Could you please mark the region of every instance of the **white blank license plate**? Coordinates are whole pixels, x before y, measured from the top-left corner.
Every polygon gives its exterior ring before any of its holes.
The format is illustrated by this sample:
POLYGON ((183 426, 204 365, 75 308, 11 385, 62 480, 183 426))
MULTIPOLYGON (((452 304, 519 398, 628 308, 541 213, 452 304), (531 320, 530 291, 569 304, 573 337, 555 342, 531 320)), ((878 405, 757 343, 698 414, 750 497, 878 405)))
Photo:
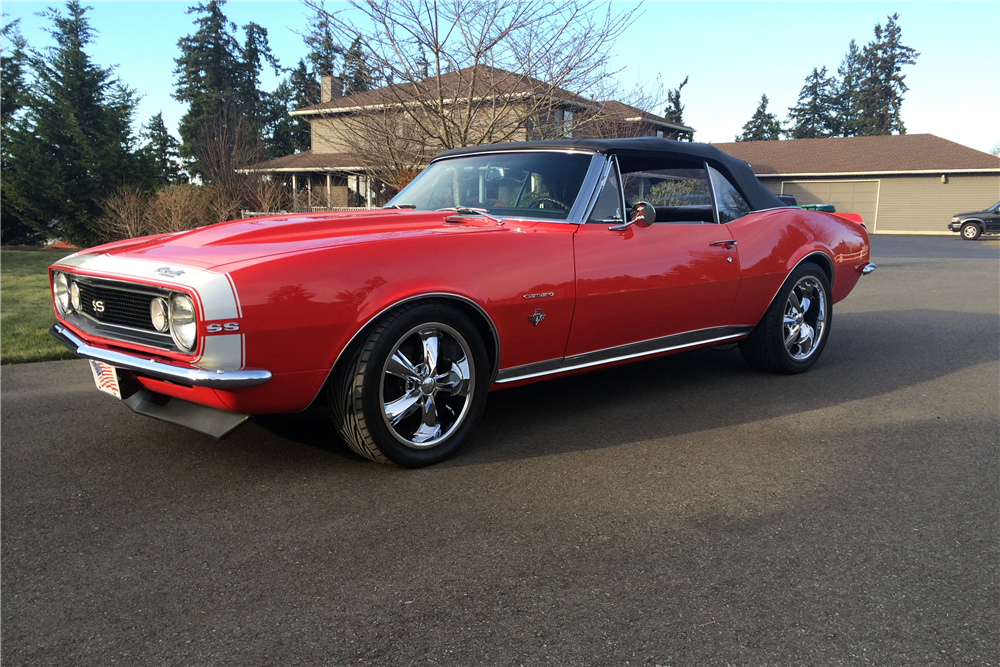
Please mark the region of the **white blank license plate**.
POLYGON ((93 360, 90 360, 91 369, 93 373, 96 385, 99 390, 115 397, 121 399, 121 392, 116 368, 105 363, 93 360))

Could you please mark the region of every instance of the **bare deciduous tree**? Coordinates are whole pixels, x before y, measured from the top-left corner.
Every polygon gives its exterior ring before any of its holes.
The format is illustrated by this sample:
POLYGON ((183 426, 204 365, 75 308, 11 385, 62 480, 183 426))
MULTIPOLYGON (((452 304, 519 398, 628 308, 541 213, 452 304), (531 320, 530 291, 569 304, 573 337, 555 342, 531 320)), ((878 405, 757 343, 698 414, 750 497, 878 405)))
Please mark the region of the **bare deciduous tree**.
POLYGON ((360 45, 368 72, 380 73, 379 88, 345 98, 356 109, 338 116, 347 128, 344 139, 370 172, 391 186, 399 186, 407 173, 422 167, 430 156, 443 149, 523 139, 562 138, 601 117, 599 105, 592 101, 596 92, 618 73, 606 69, 612 43, 638 18, 635 9, 618 11, 610 3, 582 0, 350 0, 351 10, 327 12, 318 0, 304 0, 320 16, 324 16, 340 43, 360 45))

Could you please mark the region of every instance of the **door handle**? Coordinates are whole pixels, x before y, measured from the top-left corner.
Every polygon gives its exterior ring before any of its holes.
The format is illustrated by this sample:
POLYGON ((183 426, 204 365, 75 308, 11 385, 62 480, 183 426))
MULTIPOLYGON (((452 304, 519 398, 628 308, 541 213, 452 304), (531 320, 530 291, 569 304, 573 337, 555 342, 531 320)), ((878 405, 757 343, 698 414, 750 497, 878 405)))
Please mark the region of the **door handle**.
POLYGON ((724 245, 728 249, 732 249, 738 243, 734 240, 721 240, 717 241, 710 242, 710 246, 719 246, 724 245))

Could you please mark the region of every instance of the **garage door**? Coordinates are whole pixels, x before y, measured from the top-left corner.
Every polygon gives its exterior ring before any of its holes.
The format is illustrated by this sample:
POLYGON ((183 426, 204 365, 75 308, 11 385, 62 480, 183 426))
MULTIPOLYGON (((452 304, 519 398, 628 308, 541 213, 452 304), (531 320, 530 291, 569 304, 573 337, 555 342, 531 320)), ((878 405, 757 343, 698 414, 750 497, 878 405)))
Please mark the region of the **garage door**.
POLYGON ((875 232, 879 187, 879 180, 867 180, 863 181, 782 181, 782 194, 795 196, 799 204, 829 204, 834 206, 838 212, 850 212, 860 214, 871 232, 875 232))

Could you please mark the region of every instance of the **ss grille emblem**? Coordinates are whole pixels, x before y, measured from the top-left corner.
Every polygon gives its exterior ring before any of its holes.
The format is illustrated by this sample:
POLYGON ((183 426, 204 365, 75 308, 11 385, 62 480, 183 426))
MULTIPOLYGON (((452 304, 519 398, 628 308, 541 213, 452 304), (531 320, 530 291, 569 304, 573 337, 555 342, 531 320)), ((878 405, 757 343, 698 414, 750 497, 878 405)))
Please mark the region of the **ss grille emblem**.
POLYGON ((103 301, 99 300, 92 300, 92 306, 95 312, 102 313, 105 311, 105 305, 103 301))

